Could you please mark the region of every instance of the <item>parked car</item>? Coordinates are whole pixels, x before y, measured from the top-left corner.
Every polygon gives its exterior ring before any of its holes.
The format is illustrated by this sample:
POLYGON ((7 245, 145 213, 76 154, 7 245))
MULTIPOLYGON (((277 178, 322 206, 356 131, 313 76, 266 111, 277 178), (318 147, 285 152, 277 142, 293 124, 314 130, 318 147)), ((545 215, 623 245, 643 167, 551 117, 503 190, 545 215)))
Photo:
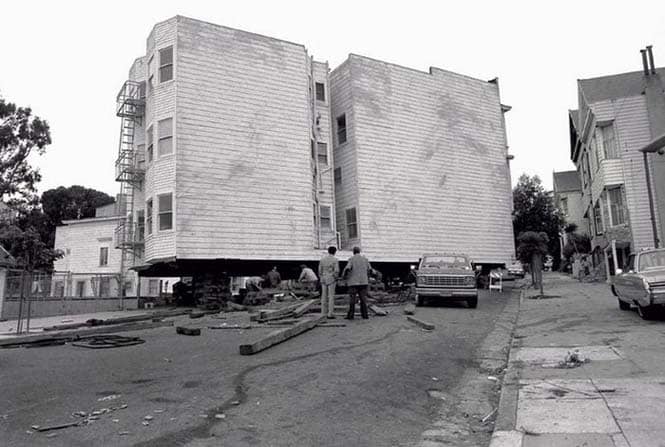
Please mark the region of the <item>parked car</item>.
POLYGON ((523 278, 525 275, 525 271, 523 266, 521 262, 520 261, 516 261, 507 268, 508 272, 511 276, 523 278))
POLYGON ((424 254, 416 272, 416 304, 419 306, 423 305, 426 298, 434 298, 452 301, 466 301, 469 308, 476 308, 478 301, 478 290, 476 280, 476 274, 467 256, 463 254, 424 254))
POLYGON ((649 249, 630 255, 625 271, 617 268, 611 287, 612 292, 618 298, 620 310, 629 310, 632 304, 636 305, 641 318, 646 319, 652 318, 657 310, 665 305, 665 248, 661 249, 649 249))

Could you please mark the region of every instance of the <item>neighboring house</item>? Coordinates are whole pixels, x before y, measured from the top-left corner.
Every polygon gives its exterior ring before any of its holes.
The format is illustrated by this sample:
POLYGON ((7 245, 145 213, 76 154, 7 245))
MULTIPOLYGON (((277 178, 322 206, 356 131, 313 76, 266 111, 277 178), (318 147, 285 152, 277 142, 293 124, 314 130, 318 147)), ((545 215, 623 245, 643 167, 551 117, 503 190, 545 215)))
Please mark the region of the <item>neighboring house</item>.
POLYGON ((0 244, 0 317, 2 313, 4 301, 7 284, 7 274, 9 269, 16 267, 16 261, 14 257, 0 244))
MULTIPOLYGON (((644 163, 639 149, 663 133, 662 120, 665 109, 661 77, 665 75, 665 68, 648 67, 644 54, 644 70, 583 80, 578 81, 579 110, 569 111, 571 146, 571 159, 576 165, 581 184, 584 217, 588 219, 595 265, 604 265, 608 277, 613 275, 617 268, 623 268, 631 252, 654 246, 655 235, 650 218, 648 196, 644 163)), ((665 192, 660 187, 657 199, 656 226, 661 238, 665 228, 665 192)), ((662 184, 665 177, 661 155, 649 154, 651 165, 651 179, 662 184)))
POLYGON ((466 252, 477 261, 504 265, 513 255, 510 177, 503 113, 510 109, 500 103, 498 82, 480 80, 434 68, 427 73, 353 55, 331 74, 327 63, 316 62, 302 45, 178 16, 156 24, 147 39, 146 55, 137 58, 119 95, 117 114, 122 120, 122 134, 115 175, 129 207, 116 232, 123 256, 143 274, 184 276, 228 273, 232 276, 264 273, 277 263, 281 268, 319 259, 330 244, 341 248, 340 257, 347 257, 352 246, 360 244, 374 262, 414 264, 425 250, 466 252))
MULTIPOLYGON (((55 272, 51 292, 52 296, 103 298, 120 297, 120 283, 124 281, 125 297, 137 297, 138 275, 134 272, 130 272, 123 266, 122 250, 118 249, 115 236, 119 223, 123 221, 125 215, 119 215, 117 205, 113 204, 97 208, 97 217, 63 221, 63 225, 56 227, 55 248, 63 251, 64 255, 54 263, 55 272), (125 273, 124 278, 119 275, 123 269, 125 273)), ((141 278, 140 297, 155 297, 159 295, 159 286, 161 278, 141 278)), ((172 284, 175 279, 167 278, 172 284)))
MULTIPOLYGON (((584 215, 586 210, 585 203, 582 196, 582 188, 578 172, 576 171, 562 171, 553 173, 553 191, 555 204, 565 218, 567 224, 575 224, 577 228, 575 233, 589 235, 588 222, 584 215)), ((561 236, 561 244, 562 250, 568 241, 568 234, 563 232, 561 236)))

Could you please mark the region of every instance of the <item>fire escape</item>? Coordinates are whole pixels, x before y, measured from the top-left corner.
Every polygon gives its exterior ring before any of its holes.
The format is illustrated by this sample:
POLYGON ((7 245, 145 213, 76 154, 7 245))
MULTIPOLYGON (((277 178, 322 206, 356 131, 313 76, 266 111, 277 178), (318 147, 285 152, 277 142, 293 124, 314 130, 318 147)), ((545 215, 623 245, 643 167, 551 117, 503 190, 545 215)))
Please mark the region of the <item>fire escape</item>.
POLYGON ((136 128, 141 126, 145 110, 145 82, 139 82, 128 80, 124 84, 117 96, 117 102, 116 115, 121 118, 121 127, 119 143, 119 151, 115 166, 116 170, 116 181, 120 182, 119 211, 124 217, 119 223, 115 231, 115 247, 121 250, 121 262, 119 282, 121 293, 124 297, 126 272, 132 266, 143 256, 144 241, 143 226, 143 217, 136 214, 133 206, 135 191, 142 190, 145 173, 145 155, 143 151, 138 151, 135 145, 135 138, 136 128))

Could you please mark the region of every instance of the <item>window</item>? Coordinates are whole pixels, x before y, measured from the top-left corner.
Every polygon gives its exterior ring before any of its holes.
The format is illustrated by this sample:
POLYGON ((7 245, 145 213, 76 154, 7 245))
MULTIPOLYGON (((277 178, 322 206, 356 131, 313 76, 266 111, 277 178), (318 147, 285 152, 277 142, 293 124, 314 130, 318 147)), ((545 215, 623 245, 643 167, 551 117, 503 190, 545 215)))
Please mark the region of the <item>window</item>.
POLYGON ((173 47, 172 46, 159 50, 159 82, 162 83, 173 79, 173 47))
POLYGON ((338 144, 342 144, 346 142, 347 141, 346 126, 346 119, 345 114, 340 116, 337 119, 337 142, 338 144))
POLYGON ((145 169, 145 158, 146 152, 144 143, 139 145, 137 145, 137 149, 135 153, 136 157, 135 164, 136 168, 141 169, 145 169))
POLYGON ((600 201, 597 201, 594 207, 593 214, 594 214, 595 234, 600 236, 603 232, 602 216, 601 209, 601 205, 600 201))
POLYGON ((152 224, 153 220, 153 201, 154 200, 150 199, 146 201, 146 212, 145 216, 146 218, 145 225, 147 232, 148 235, 152 234, 153 226, 152 224))
POLYGON ((342 181, 342 172, 341 167, 337 167, 339 168, 335 168, 334 173, 334 181, 336 185, 340 185, 342 181))
POLYGON ((154 72, 155 74, 154 65, 154 55, 152 55, 149 60, 148 65, 148 85, 147 89, 149 94, 153 91, 154 85, 154 72))
POLYGON ((584 152, 583 157, 583 162, 584 182, 584 186, 586 186, 591 183, 591 174, 589 162, 589 157, 588 150, 584 152))
POLYGON ((110 278, 108 277, 101 277, 99 281, 99 297, 109 297, 110 295, 110 278))
POLYGON ((137 231, 135 239, 138 243, 144 241, 145 235, 145 210, 137 210, 137 218, 136 227, 137 231))
POLYGON ((107 266, 108 264, 108 253, 109 248, 107 247, 100 247, 99 260, 99 265, 102 266, 107 266))
POLYGON ((76 297, 83 297, 85 293, 85 281, 76 281, 76 297))
POLYGON ((625 223, 625 210, 623 196, 621 187, 608 190, 608 194, 610 205, 611 221, 612 225, 620 225, 625 223))
POLYGON ((321 228, 323 229, 332 230, 332 226, 331 207, 322 205, 320 207, 320 216, 321 228))
POLYGON ((562 212, 564 215, 568 215, 568 199, 566 198, 561 198, 560 201, 560 208, 562 212))
POLYGON ((316 91, 316 99, 319 101, 325 101, 325 85, 322 83, 317 83, 319 82, 315 83, 316 91))
POLYGON ((64 281, 56 281, 54 285, 54 292, 53 296, 56 297, 64 297, 65 288, 65 284, 64 281))
POLYGON ((327 165, 328 163, 328 152, 327 145, 326 143, 318 142, 317 145, 318 162, 322 165, 327 165))
POLYGON ((147 128, 146 135, 146 142, 147 146, 146 155, 147 162, 150 163, 153 161, 153 127, 151 126, 147 128))
POLYGON ((158 205, 159 231, 172 229, 173 222, 172 221, 173 214, 172 205, 172 194, 170 193, 168 194, 158 195, 158 205))
POLYGON ((173 142, 173 122, 172 118, 162 120, 158 121, 158 153, 160 157, 166 155, 171 154, 173 150, 172 144, 173 142))
POLYGON ((315 141, 313 140, 311 140, 311 157, 312 159, 316 159, 316 148, 315 141))
POLYGON ((348 239, 357 239, 358 235, 357 217, 356 208, 351 208, 346 210, 346 223, 348 239))
POLYGON ((615 138, 614 127, 610 124, 600 128, 601 132, 602 140, 603 154, 605 159, 612 159, 619 158, 618 150, 615 138))
POLYGON ((148 295, 152 297, 160 295, 159 294, 159 280, 157 279, 150 279, 148 285, 148 295))

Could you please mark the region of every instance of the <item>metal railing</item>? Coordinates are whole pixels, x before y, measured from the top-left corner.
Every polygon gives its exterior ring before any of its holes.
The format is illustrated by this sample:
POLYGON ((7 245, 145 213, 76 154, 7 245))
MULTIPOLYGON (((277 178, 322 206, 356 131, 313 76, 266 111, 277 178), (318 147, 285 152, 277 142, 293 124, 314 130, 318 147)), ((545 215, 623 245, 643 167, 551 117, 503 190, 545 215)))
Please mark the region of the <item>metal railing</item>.
POLYGON ((132 221, 121 221, 115 229, 115 247, 119 249, 135 247, 144 244, 144 237, 145 235, 144 226, 132 221))
POLYGON ((140 82, 127 80, 121 88, 117 96, 116 113, 117 117, 142 117, 145 111, 145 82, 140 82))

